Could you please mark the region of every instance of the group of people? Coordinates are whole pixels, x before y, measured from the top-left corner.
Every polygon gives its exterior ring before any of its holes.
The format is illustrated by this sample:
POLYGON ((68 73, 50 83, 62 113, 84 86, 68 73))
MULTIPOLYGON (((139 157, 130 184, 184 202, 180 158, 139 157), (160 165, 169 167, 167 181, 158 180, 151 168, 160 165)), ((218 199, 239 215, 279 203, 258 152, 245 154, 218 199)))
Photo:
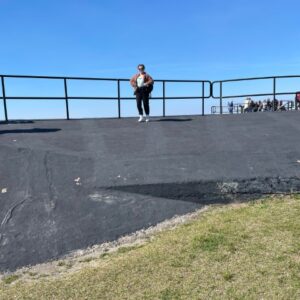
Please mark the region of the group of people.
POLYGON ((250 98, 246 98, 243 104, 234 105, 233 102, 234 101, 228 102, 228 109, 229 113, 233 113, 234 111, 234 107, 236 108, 236 112, 239 112, 239 109, 241 113, 257 112, 272 111, 283 111, 287 110, 287 109, 283 101, 266 99, 262 101, 261 100, 257 101, 254 101, 250 98))

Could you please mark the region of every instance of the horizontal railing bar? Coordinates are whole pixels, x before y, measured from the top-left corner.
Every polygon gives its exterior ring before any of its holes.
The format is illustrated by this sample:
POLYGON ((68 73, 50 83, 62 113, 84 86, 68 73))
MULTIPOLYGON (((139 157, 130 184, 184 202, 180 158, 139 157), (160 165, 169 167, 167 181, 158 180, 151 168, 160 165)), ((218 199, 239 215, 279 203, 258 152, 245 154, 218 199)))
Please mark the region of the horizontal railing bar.
MULTIPOLYGON (((43 79, 58 79, 79 80, 95 80, 116 81, 130 81, 130 79, 120 78, 109 78, 87 77, 77 77, 71 76, 73 77, 61 76, 50 76, 28 75, 2 75, 0 74, 1 77, 10 78, 22 78, 43 79)), ((220 80, 211 82, 213 85, 214 84, 222 82, 234 82, 239 81, 256 80, 260 80, 278 78, 300 78, 300 75, 284 75, 280 76, 274 76, 258 77, 254 77, 244 78, 234 79, 220 80)), ((182 80, 162 79, 158 79, 154 81, 157 82, 201 82, 210 83, 210 82, 209 80, 182 80)))
POLYGON ((187 83, 202 83, 202 82, 206 83, 210 83, 210 81, 206 80, 167 80, 157 79, 159 80, 154 80, 154 82, 175 82, 182 83, 180 82, 187 83))
MULTIPOLYGON (((19 97, 15 97, 9 96, 11 97, 6 97, 6 99, 15 100, 65 100, 65 97, 19 97)), ((68 99, 71 100, 117 100, 120 98, 114 97, 75 97, 69 96, 68 99)), ((167 99, 202 99, 202 96, 197 97, 197 96, 186 97, 182 96, 184 97, 164 97, 166 98, 160 97, 152 97, 149 99, 162 99, 160 100, 167 99)), ((125 100, 136 99, 135 97, 120 97, 121 100, 125 100)), ((210 97, 205 95, 204 99, 209 99, 210 97)), ((0 97, 1 100, 4 97, 0 97)))
MULTIPOLYGON (((129 83, 130 79, 120 78, 108 78, 88 77, 76 77, 56 76, 48 76, 28 75, 0 75, 0 77, 9 78, 16 78, 37 79, 53 79, 60 80, 64 79, 71 80, 97 80, 102 81, 100 80, 107 81, 125 81, 129 83)), ((206 83, 210 83, 210 81, 208 80, 171 80, 173 79, 168 80, 160 79, 156 79, 155 82, 173 82, 200 83, 204 82, 206 83)))
POLYGON ((86 77, 71 77, 53 76, 47 76, 29 75, 0 75, 1 76, 5 78, 15 78, 34 79, 48 79, 61 80, 65 79, 70 80, 101 80, 110 81, 127 80, 125 79, 107 78, 86 77))
MULTIPOLYGON (((164 99, 169 100, 173 100, 188 99, 186 100, 191 99, 202 99, 202 97, 196 97, 190 96, 192 97, 152 97, 148 99, 153 100, 162 100, 164 99)), ((119 99, 123 100, 127 100, 132 99, 136 100, 136 98, 134 97, 122 97, 119 99)), ((212 97, 205 96, 207 97, 204 97, 204 99, 208 99, 212 97)), ((83 98, 78 98, 81 99, 83 98)))
MULTIPOLYGON (((200 96, 202 97, 193 96, 189 97, 183 97, 185 96, 182 97, 179 96, 175 97, 165 97, 165 99, 201 99, 204 97, 200 96)), ((160 99, 164 99, 161 97, 153 97, 150 99, 156 99, 154 98, 160 99)), ((212 97, 210 97, 206 96, 203 98, 208 99, 212 97)))
POLYGON ((242 81, 255 80, 261 80, 272 79, 277 78, 275 79, 290 78, 300 78, 300 75, 284 75, 282 76, 276 76, 258 77, 243 78, 235 79, 231 79, 223 80, 213 81, 212 84, 213 85, 217 83, 232 82, 242 81))
MULTIPOLYGON (((65 97, 6 97, 6 99, 15 100, 65 100, 65 97)), ((0 99, 3 99, 3 97, 0 97, 0 99)))
MULTIPOLYGON (((225 99, 235 98, 250 97, 268 96, 279 95, 295 95, 296 92, 282 92, 278 93, 274 93, 258 94, 249 94, 239 95, 227 96, 223 96, 222 94, 222 98, 225 99)), ((220 97, 221 96, 216 96, 212 95, 212 98, 215 99, 219 99, 220 97)))
MULTIPOLYGON (((6 97, 6 99, 15 100, 65 100, 65 97, 17 97, 9 96, 11 97, 6 97)), ((77 100, 75 99, 90 100, 96 99, 94 100, 115 100, 119 98, 113 97, 68 97, 68 99, 72 99, 77 100)), ((0 99, 2 98, 1 96, 0 99)))

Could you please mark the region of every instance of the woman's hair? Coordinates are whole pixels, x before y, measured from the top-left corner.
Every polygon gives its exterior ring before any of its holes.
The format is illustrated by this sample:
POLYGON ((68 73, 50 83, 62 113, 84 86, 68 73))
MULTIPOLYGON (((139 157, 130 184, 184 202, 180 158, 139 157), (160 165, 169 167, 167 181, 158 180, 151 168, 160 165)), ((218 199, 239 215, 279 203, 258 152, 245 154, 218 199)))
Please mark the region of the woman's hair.
POLYGON ((145 65, 144 64, 140 64, 139 63, 138 68, 141 67, 144 69, 145 69, 145 65))

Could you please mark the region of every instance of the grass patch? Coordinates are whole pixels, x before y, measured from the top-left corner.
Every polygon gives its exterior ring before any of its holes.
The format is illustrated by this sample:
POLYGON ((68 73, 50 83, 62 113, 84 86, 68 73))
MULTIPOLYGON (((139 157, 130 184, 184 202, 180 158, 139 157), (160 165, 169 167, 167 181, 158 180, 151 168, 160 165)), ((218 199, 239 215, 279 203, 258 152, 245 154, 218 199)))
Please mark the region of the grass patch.
POLYGON ((132 246, 128 246, 124 247, 126 246, 120 247, 117 251, 117 253, 126 253, 136 249, 142 248, 144 246, 142 245, 136 245, 132 246))
POLYGON ((18 275, 16 275, 12 274, 14 275, 9 275, 3 278, 2 281, 6 284, 10 284, 15 281, 18 280, 20 276, 18 275))
POLYGON ((75 272, 66 272, 65 276, 43 278, 30 282, 20 279, 11 286, 5 282, 0 283, 0 299, 164 299, 300 299, 300 196, 296 196, 252 202, 248 204, 234 205, 210 209, 197 219, 179 227, 156 234, 155 238, 141 246, 120 247, 114 254, 102 254, 104 259, 97 259, 92 266, 86 266, 75 272))
POLYGON ((160 297, 159 298, 163 300, 171 300, 180 299, 180 292, 176 291, 177 290, 165 289, 167 290, 163 290, 160 294, 160 297))
POLYGON ((220 246, 224 245, 226 241, 225 236, 223 233, 210 233, 204 236, 195 237, 193 240, 192 245, 195 250, 199 250, 198 249, 203 251, 212 252, 216 251, 220 246))
POLYGON ((95 257, 89 257, 82 260, 79 260, 80 263, 88 263, 96 259, 95 257))
POLYGON ((225 281, 229 281, 233 280, 234 276, 234 274, 229 272, 225 272, 224 274, 223 272, 223 277, 225 281))
POLYGON ((61 260, 63 261, 59 261, 57 265, 57 266, 61 267, 65 267, 65 268, 69 269, 74 265, 70 262, 66 261, 61 260))
POLYGON ((100 259, 109 258, 107 257, 111 256, 111 254, 107 252, 104 252, 106 253, 102 253, 100 256, 100 259))

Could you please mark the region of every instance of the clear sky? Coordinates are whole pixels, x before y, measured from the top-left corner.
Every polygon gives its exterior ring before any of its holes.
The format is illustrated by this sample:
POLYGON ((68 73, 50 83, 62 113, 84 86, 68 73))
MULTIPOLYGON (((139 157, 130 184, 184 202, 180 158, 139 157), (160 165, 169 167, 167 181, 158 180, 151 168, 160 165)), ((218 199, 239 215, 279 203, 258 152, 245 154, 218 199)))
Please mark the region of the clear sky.
MULTIPOLYGON (((207 79, 212 80, 242 77, 276 75, 300 74, 300 27, 299 22, 300 2, 296 0, 251 0, 211 0, 207 1, 195 0, 174 1, 160 0, 144 1, 110 0, 43 0, 0 0, 0 31, 1 35, 0 60, 0 74, 50 75, 129 78, 134 74, 138 63, 144 63, 149 73, 156 79, 207 79)), ((26 94, 42 96, 51 93, 60 94, 60 83, 56 87, 27 82, 11 81, 8 95, 26 94)), ((21 102, 10 101, 9 108, 12 117, 18 117, 30 113, 21 102)), ((72 94, 91 95, 91 91, 99 95, 97 88, 73 83, 72 94)), ((92 103, 89 109, 81 103, 72 103, 74 116, 79 116, 86 108, 86 116, 90 116, 88 112, 97 110, 98 104, 92 103)), ((115 110, 115 102, 111 106, 103 103, 99 105, 108 117, 115 110)), ((186 102, 168 107, 170 114, 187 106, 186 102)), ((123 110, 130 115, 135 114, 134 102, 130 102, 123 110)), ((190 101, 188 113, 198 108, 199 101, 190 101)), ((295 90, 300 81, 290 83, 283 82, 295 90)), ((48 112, 64 105, 59 103, 47 108, 48 112)), ((124 87, 124 97, 132 93, 124 87)), ((180 88, 184 93, 195 88, 180 88)), ((104 87, 101 91, 109 94, 108 89, 113 88, 104 87)), ((156 87, 156 94, 160 93, 161 85, 156 87)), ((44 106, 35 111, 39 115, 44 106)), ((160 104, 152 104, 154 110, 160 104)), ((54 115, 59 117, 60 109, 54 115)), ((3 114, 0 107, 0 119, 3 114)), ((171 86, 167 92, 172 93, 171 86)))

